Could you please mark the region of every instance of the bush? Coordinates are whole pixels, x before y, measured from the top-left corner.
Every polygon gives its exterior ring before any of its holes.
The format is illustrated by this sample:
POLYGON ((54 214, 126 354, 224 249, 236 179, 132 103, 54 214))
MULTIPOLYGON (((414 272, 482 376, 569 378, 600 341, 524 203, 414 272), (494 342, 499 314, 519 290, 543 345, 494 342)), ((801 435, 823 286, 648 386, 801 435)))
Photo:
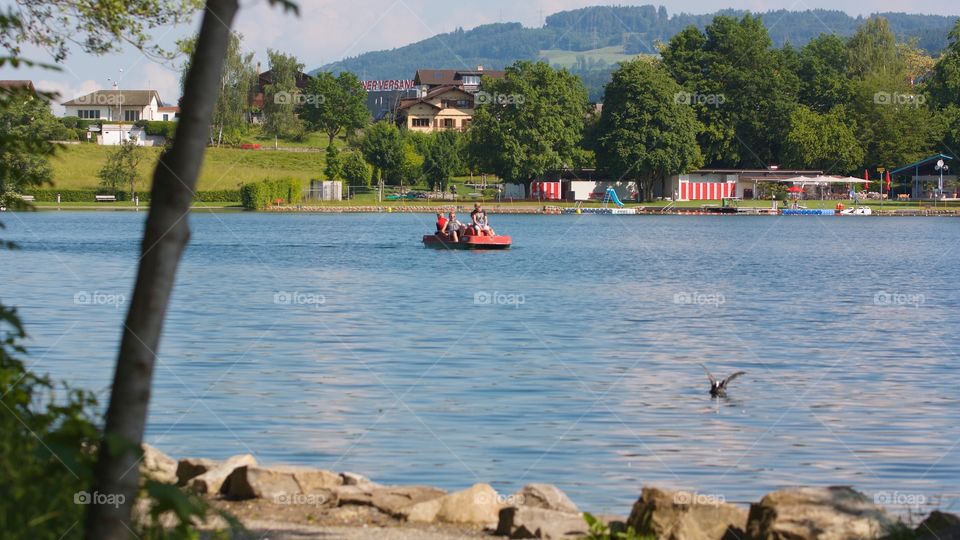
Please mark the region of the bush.
POLYGON ((177 123, 178 122, 170 121, 150 121, 143 120, 135 122, 135 125, 144 128, 147 135, 150 136, 162 136, 169 140, 174 139, 177 123))
POLYGON ((299 180, 291 178, 269 179, 250 184, 246 184, 241 187, 240 194, 241 203, 245 208, 253 210, 262 210, 273 204, 276 200, 281 200, 287 204, 297 204, 301 202, 303 189, 299 180))

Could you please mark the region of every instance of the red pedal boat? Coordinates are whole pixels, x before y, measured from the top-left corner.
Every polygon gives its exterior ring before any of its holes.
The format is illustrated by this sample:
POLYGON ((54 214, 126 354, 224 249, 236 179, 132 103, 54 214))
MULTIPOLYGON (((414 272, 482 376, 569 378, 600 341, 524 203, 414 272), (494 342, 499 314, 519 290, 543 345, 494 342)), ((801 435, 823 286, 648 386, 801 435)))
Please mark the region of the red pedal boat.
POLYGON ((498 235, 494 236, 484 235, 462 235, 458 242, 453 242, 449 235, 442 233, 434 234, 424 235, 422 240, 425 246, 430 248, 445 249, 466 249, 483 250, 508 249, 512 243, 512 239, 510 236, 498 235))

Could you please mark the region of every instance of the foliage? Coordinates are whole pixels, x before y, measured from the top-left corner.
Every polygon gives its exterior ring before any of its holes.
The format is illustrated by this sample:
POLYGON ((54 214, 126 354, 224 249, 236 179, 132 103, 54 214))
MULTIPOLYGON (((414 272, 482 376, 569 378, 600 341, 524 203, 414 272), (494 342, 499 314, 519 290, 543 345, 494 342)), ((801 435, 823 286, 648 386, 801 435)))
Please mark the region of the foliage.
POLYGON ((176 130, 177 122, 173 121, 148 121, 142 120, 135 123, 136 125, 144 128, 146 135, 153 136, 160 136, 164 137, 169 141, 173 140, 176 130))
POLYGON ((681 88, 660 65, 641 60, 621 64, 607 88, 606 102, 600 118, 598 142, 598 160, 616 179, 635 178, 641 180, 643 196, 649 201, 656 191, 665 197, 663 181, 672 175, 688 172, 701 166, 704 162, 695 138, 702 129, 691 106, 675 98, 681 93, 681 88), (651 179, 659 185, 654 186, 646 179, 651 179))
POLYGON ((327 134, 329 141, 327 146, 332 146, 335 137, 343 130, 355 130, 363 128, 369 121, 370 116, 366 106, 366 92, 357 76, 349 72, 341 72, 336 78, 332 73, 324 72, 318 74, 311 80, 306 89, 307 98, 300 115, 313 129, 320 130, 327 134))
POLYGON ((784 157, 784 165, 793 168, 809 168, 830 173, 854 173, 864 162, 864 152, 856 135, 856 126, 848 119, 844 106, 840 105, 827 113, 820 114, 804 106, 797 107, 791 117, 790 130, 786 138, 784 157))
POLYGON ((468 150, 483 170, 491 172, 508 181, 527 183, 549 170, 571 166, 581 140, 587 108, 587 93, 580 80, 565 70, 556 70, 545 64, 521 61, 509 67, 503 79, 485 80, 484 91, 492 98, 477 107, 468 136, 468 150))
POLYGON ((398 184, 402 181, 406 159, 406 149, 402 133, 396 125, 386 122, 377 122, 367 128, 360 142, 360 149, 366 161, 373 166, 379 180, 388 184, 398 184))
POLYGON ((927 90, 938 106, 944 107, 951 104, 960 106, 960 22, 959 20, 949 34, 949 45, 937 62, 931 77, 926 86, 927 90))
POLYGON ((327 146, 325 160, 324 175, 329 180, 336 180, 341 177, 343 164, 341 163, 339 151, 335 145, 331 144, 327 146))
POLYGON ((98 175, 101 181, 101 187, 110 191, 120 191, 126 186, 130 187, 131 200, 135 195, 140 178, 137 170, 141 162, 145 157, 141 147, 131 140, 123 143, 110 155, 98 175))
POLYGON ((848 43, 850 73, 861 80, 873 76, 884 76, 896 79, 906 72, 906 65, 897 48, 897 40, 886 18, 875 16, 867 20, 857 31, 848 43))
POLYGON ((347 184, 353 186, 367 186, 370 184, 371 174, 370 167, 360 153, 356 152, 350 152, 343 161, 342 174, 347 184))
POLYGON ((460 151, 462 144, 461 139, 457 132, 451 131, 441 131, 428 138, 423 150, 423 168, 422 175, 426 179, 431 190, 446 191, 450 179, 461 167, 460 151))
POLYGON ((651 535, 642 535, 636 532, 633 527, 629 527, 625 530, 612 530, 611 526, 603 522, 588 512, 584 512, 583 517, 589 528, 589 533, 586 538, 589 540, 654 540, 655 537, 651 535))
POLYGON ((849 103, 854 93, 854 81, 849 77, 848 54, 845 41, 834 34, 823 34, 812 40, 800 50, 798 72, 800 81, 799 102, 817 113, 825 113, 837 106, 849 103))
POLYGON ((297 78, 305 66, 294 57, 269 48, 268 54, 272 83, 265 85, 263 110, 264 116, 264 133, 268 136, 299 139, 304 135, 304 125, 296 115, 297 99, 299 92, 296 83, 297 78))
POLYGON ((298 204, 302 199, 303 188, 300 181, 292 178, 285 178, 281 179, 269 179, 254 183, 244 184, 240 190, 241 203, 245 209, 262 210, 278 202, 285 204, 298 204))
POLYGON ((0 200, 0 206, 11 206, 18 200, 10 200, 6 193, 22 193, 25 189, 51 182, 52 177, 52 169, 47 159, 60 147, 48 141, 58 139, 66 128, 51 114, 49 107, 48 96, 23 88, 8 89, 0 90, 0 200))

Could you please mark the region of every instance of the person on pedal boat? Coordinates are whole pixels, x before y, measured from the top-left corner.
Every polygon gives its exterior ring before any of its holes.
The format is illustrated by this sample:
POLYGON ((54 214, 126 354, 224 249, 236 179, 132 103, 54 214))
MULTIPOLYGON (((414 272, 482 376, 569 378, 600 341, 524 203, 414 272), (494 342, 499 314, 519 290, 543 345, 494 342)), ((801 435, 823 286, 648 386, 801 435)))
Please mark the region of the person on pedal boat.
POLYGON ((492 236, 496 235, 489 224, 487 215, 479 203, 475 203, 474 209, 471 213, 471 220, 473 225, 477 231, 478 234, 486 234, 492 236))
POLYGON ((436 223, 437 233, 444 233, 446 225, 448 221, 442 212, 436 213, 437 219, 436 223))
POLYGON ((449 235, 453 242, 458 242, 462 233, 463 224, 456 219, 456 212, 452 211, 449 214, 449 219, 446 224, 446 233, 449 235))

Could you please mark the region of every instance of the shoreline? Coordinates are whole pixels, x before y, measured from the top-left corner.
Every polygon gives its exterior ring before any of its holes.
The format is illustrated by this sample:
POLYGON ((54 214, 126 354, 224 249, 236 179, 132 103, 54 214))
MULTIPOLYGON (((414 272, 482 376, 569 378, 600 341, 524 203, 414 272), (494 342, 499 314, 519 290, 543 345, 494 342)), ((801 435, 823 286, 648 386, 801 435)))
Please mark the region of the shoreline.
MULTIPOLYGON (((813 540, 819 538, 960 538, 960 517, 934 510, 920 514, 911 509, 906 515, 913 521, 905 522, 887 507, 900 505, 889 492, 876 492, 872 498, 847 486, 782 488, 746 505, 730 504, 720 495, 644 486, 633 505, 622 514, 593 516, 581 510, 563 491, 551 484, 526 484, 515 494, 503 495, 484 482, 453 492, 430 486, 381 485, 357 473, 331 471, 300 466, 262 465, 251 454, 241 455, 218 461, 200 458, 175 459, 144 443, 140 472, 158 482, 173 484, 208 501, 214 509, 232 514, 257 538, 266 533, 281 539, 331 538, 372 539, 538 538, 546 539, 617 538, 616 533, 632 529, 643 538, 695 539, 699 540, 791 538, 798 540, 813 540)), ((200 528, 208 531, 224 528, 223 518, 209 516, 200 528)), ((140 516, 148 516, 149 502, 141 500, 136 510, 140 516)), ((171 515, 161 515, 159 523, 167 528, 176 524, 171 515)))

